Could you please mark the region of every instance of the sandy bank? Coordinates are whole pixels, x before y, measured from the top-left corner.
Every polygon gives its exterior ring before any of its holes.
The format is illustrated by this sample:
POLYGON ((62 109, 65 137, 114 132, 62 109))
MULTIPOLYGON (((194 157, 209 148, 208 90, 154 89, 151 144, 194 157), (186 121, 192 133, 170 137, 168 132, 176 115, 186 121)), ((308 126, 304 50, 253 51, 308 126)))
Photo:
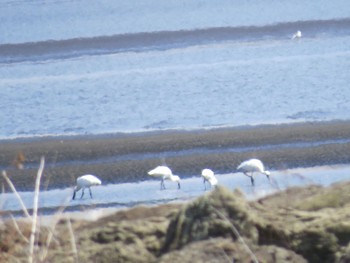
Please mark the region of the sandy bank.
POLYGON ((82 174, 89 173, 98 175, 104 183, 113 183, 143 180, 147 179, 147 171, 157 165, 165 163, 172 168, 174 172, 184 177, 198 174, 202 168, 209 167, 219 173, 234 171, 236 167, 242 160, 254 157, 262 159, 270 170, 298 167, 305 167, 317 165, 346 163, 350 163, 350 121, 344 121, 252 126, 206 130, 153 132, 148 133, 104 135, 96 136, 83 136, 32 138, 0 141, 0 167, 5 169, 19 190, 32 190, 34 179, 40 156, 45 156, 46 164, 43 187, 48 188, 59 188, 73 185, 76 177, 82 174), (23 170, 16 169, 13 165, 14 160, 19 153, 23 153, 25 157, 23 170))

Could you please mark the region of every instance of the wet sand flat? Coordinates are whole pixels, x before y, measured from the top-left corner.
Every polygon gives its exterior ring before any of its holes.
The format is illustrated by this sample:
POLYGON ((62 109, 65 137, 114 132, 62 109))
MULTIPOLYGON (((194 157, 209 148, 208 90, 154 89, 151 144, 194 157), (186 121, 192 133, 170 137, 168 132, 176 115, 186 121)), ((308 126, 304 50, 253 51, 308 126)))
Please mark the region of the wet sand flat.
POLYGON ((242 161, 249 158, 260 158, 270 170, 277 170, 298 167, 308 167, 317 165, 350 163, 350 121, 332 121, 330 122, 314 122, 276 125, 266 125, 186 131, 177 130, 128 134, 90 135, 16 139, 0 141, 0 165, 2 170, 6 170, 18 190, 32 190, 40 157, 44 156, 46 161, 45 172, 43 179, 42 187, 46 189, 61 188, 72 186, 79 175, 89 173, 98 175, 104 183, 134 182, 148 179, 147 171, 160 164, 167 164, 175 173, 185 177, 199 174, 201 170, 206 167, 213 169, 216 173, 234 172, 238 164, 242 161), (25 157, 23 170, 17 169, 14 165, 15 157, 22 153, 25 157))

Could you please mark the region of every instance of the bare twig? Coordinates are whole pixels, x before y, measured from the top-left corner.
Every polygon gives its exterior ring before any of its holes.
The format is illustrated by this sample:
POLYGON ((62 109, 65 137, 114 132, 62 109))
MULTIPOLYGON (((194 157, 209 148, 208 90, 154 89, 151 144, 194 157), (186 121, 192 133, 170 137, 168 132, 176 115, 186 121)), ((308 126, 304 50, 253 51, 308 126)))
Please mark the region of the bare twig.
POLYGON ((29 214, 27 209, 23 202, 23 201, 18 193, 15 188, 11 181, 8 177, 6 173, 6 171, 2 171, 2 175, 6 181, 17 198, 21 206, 23 211, 26 216, 27 217, 31 219, 31 218, 30 214, 29 214))
POLYGON ((226 216, 217 209, 214 206, 213 208, 217 214, 218 214, 220 218, 230 223, 231 229, 234 234, 243 245, 246 250, 251 257, 253 262, 255 263, 259 263, 258 259, 256 257, 252 251, 246 243, 242 237, 239 233, 239 232, 236 228, 230 221, 226 216))
POLYGON ((29 249, 29 253, 28 262, 31 263, 33 262, 34 251, 35 237, 37 225, 37 215, 39 198, 40 184, 41 179, 44 168, 45 161, 44 157, 41 157, 40 165, 38 170, 36 179, 34 196, 33 207, 32 226, 30 238, 29 249))

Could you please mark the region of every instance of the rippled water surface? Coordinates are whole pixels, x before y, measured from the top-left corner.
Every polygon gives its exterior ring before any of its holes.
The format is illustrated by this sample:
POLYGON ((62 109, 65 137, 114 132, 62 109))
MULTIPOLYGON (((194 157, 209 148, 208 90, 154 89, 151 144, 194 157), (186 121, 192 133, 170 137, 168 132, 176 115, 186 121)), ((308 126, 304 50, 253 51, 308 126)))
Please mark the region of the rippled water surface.
POLYGON ((95 134, 115 132, 129 132, 179 128, 187 129, 220 126, 319 120, 349 119, 349 105, 350 93, 348 89, 350 66, 350 4, 343 0, 308 3, 304 1, 264 1, 260 3, 223 1, 107 1, 43 1, 39 0, 23 1, 7 1, 0 2, 1 21, 0 58, 0 95, 2 99, 0 106, 0 137, 37 136, 49 134, 95 134), (291 40, 291 36, 298 29, 304 34, 301 39, 291 40))
POLYGON ((232 126, 261 123, 276 123, 296 121, 317 120, 348 119, 350 110, 349 105, 350 95, 348 89, 350 66, 350 37, 345 36, 330 38, 304 38, 298 41, 285 40, 277 41, 263 41, 251 43, 233 43, 229 42, 164 51, 154 51, 139 53, 123 53, 95 57, 90 56, 61 60, 38 62, 31 62, 0 65, 0 94, 2 101, 0 107, 2 124, 0 131, 1 137, 9 137, 51 134, 75 134, 149 130, 176 128, 196 128, 218 126, 232 126))

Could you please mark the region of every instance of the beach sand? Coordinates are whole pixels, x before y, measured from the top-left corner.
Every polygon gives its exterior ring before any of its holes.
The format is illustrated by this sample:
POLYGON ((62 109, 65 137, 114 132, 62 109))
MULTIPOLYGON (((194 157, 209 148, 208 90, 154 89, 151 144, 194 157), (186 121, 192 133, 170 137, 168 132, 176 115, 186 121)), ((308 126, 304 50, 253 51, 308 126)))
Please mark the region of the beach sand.
POLYGON ((330 122, 314 122, 274 125, 265 125, 195 130, 189 131, 175 130, 159 132, 149 132, 129 134, 119 134, 25 138, 5 140, 0 140, 0 163, 1 169, 6 171, 18 190, 33 190, 34 182, 41 155, 45 157, 45 169, 42 185, 42 189, 64 188, 73 186, 77 177, 83 174, 96 174, 104 184, 148 180, 147 171, 158 165, 166 164, 176 173, 184 177, 198 175, 203 168, 211 168, 217 173, 225 173, 234 172, 238 164, 242 161, 249 158, 260 158, 269 170, 278 170, 297 167, 306 167, 329 164, 344 164, 350 162, 350 121, 332 121, 330 122), (23 169, 17 168, 23 163, 23 169))

